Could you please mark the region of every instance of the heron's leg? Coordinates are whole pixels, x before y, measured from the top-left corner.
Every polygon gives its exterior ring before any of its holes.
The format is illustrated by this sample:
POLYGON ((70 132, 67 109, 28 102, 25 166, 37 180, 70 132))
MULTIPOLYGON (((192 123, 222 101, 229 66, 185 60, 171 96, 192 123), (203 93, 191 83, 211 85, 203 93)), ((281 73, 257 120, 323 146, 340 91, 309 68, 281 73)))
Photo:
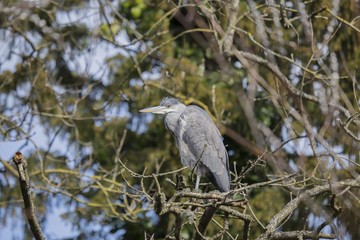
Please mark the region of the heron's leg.
POLYGON ((201 176, 199 173, 196 177, 196 181, 195 190, 198 190, 199 188, 200 180, 201 176))

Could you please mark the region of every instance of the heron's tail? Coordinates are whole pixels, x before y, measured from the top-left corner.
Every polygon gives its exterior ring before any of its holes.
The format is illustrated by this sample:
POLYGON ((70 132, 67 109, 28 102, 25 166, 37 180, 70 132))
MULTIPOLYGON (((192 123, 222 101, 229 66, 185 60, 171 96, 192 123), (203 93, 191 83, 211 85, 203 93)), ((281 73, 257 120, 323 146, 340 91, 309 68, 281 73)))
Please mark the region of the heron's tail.
POLYGON ((221 192, 228 192, 230 189, 230 178, 229 174, 225 171, 224 171, 220 174, 209 171, 208 174, 206 174, 207 177, 213 184, 216 188, 218 190, 221 192))

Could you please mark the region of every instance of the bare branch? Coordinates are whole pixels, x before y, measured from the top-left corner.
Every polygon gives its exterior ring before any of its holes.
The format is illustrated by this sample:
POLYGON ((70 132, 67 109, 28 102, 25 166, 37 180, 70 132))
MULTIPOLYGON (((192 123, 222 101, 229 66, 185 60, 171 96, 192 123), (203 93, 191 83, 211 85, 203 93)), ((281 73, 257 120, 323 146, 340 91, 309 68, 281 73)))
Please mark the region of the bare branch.
POLYGON ((294 199, 291 201, 279 212, 271 219, 269 224, 266 227, 266 232, 261 235, 261 236, 257 238, 258 240, 263 239, 268 239, 275 231, 281 222, 289 216, 299 205, 301 203, 311 198, 324 192, 332 191, 332 189, 335 189, 349 186, 353 186, 360 187, 360 182, 356 180, 352 179, 342 181, 333 183, 331 183, 315 187, 304 192, 300 194, 294 199))
POLYGON ((322 233, 318 234, 315 232, 303 230, 301 231, 295 231, 281 232, 277 232, 272 234, 267 238, 265 238, 270 240, 272 239, 276 240, 297 239, 319 239, 317 238, 326 239, 333 239, 337 238, 337 235, 333 234, 328 234, 322 233))
POLYGON ((25 214, 33 235, 36 240, 44 240, 45 238, 43 235, 42 231, 35 213, 35 207, 31 196, 30 185, 30 181, 27 170, 27 165, 26 161, 23 157, 22 153, 18 152, 16 152, 13 158, 13 161, 16 165, 18 170, 20 186, 24 204, 25 210, 25 214))

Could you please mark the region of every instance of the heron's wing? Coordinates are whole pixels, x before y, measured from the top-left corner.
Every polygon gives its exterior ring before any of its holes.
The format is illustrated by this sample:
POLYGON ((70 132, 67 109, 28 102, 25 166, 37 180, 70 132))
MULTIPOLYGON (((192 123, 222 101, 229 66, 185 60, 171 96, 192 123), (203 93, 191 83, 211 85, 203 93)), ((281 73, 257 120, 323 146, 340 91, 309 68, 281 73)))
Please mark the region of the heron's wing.
POLYGON ((222 140, 221 134, 209 115, 202 109, 196 106, 190 105, 184 110, 179 119, 179 130, 180 136, 191 152, 195 159, 195 161, 200 161, 208 170, 207 174, 209 178, 219 190, 225 191, 229 191, 229 175, 228 156, 222 140))

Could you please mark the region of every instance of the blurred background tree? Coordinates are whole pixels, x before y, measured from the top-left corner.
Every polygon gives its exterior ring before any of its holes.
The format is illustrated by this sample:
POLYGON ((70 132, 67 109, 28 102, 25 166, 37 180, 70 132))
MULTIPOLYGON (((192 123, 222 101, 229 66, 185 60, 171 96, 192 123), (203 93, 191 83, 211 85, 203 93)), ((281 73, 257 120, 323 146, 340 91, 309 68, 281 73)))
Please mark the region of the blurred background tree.
MULTIPOLYGON (((257 219, 251 225, 250 239, 254 239, 266 231, 262 228, 293 198, 305 190, 350 179, 359 180, 360 153, 359 65, 360 57, 360 3, 356 1, 239 1, 153 1, 147 0, 95 1, 27 1, 5 0, 0 3, 0 149, 2 153, 0 184, 0 216, 4 225, 9 218, 22 219, 20 192, 16 183, 16 172, 8 159, 3 159, 8 150, 1 146, 17 145, 16 151, 23 151, 28 160, 35 199, 42 224, 46 223, 48 214, 57 206, 65 206, 69 210, 61 217, 72 224, 77 239, 122 239, 165 238, 174 229, 175 217, 169 214, 158 216, 154 213, 151 197, 156 190, 153 179, 140 177, 182 168, 174 141, 163 125, 161 118, 138 113, 138 109, 158 104, 164 96, 175 96, 186 104, 196 104, 206 109, 213 117, 223 135, 229 153, 234 189, 247 184, 264 182, 287 173, 297 173, 294 184, 269 185, 246 192, 247 206, 246 212, 257 219), (39 134, 45 143, 41 144, 37 141, 39 134)), ((332 189, 301 203, 278 228, 282 231, 306 230, 327 232, 336 234, 339 239, 360 239, 360 212, 359 185, 343 189, 332 189), (335 204, 343 209, 338 212, 334 210, 335 204), (336 202, 331 205, 332 193, 336 202)), ((176 191, 166 178, 176 181, 176 173, 158 177, 163 192, 169 198, 176 191)), ((232 239, 242 235, 242 222, 230 218, 227 238, 232 239)), ((183 226, 181 238, 190 239, 195 230, 192 224, 183 226)), ((219 232, 221 228, 211 223, 207 233, 210 237, 219 232)), ((32 239, 27 225, 20 225, 24 230, 23 239, 32 239)), ((186 184, 191 187, 190 170, 184 170, 186 184)))

